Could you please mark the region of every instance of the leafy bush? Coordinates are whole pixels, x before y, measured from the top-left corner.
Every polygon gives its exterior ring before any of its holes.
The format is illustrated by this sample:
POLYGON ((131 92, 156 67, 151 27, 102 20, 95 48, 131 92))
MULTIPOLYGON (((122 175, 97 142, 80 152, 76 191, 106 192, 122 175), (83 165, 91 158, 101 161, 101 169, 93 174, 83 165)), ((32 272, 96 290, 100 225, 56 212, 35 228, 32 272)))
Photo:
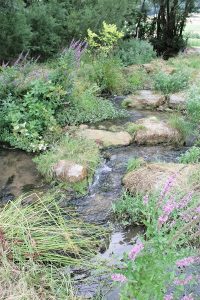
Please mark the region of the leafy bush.
POLYGON ((188 164, 193 163, 199 163, 200 161, 200 148, 196 146, 194 146, 192 147, 184 153, 181 155, 179 159, 180 163, 188 164))
POLYGON ((130 39, 131 40, 126 40, 121 42, 119 47, 116 51, 116 55, 120 58, 125 66, 126 66, 134 64, 143 64, 148 63, 157 56, 153 49, 153 46, 149 43, 147 41, 130 39))
POLYGON ((32 88, 24 95, 20 98, 13 97, 11 96, 6 98, 3 103, 1 125, 2 123, 1 132, 1 140, 8 142, 13 146, 29 151, 33 151, 44 150, 56 135, 59 135, 60 129, 55 118, 55 110, 61 105, 66 93, 60 85, 54 85, 50 82, 44 83, 40 81, 36 81, 32 84, 32 88))
POLYGON ((172 74, 171 75, 160 71, 154 77, 154 86, 155 90, 161 91, 164 95, 168 95, 171 93, 175 93, 188 87, 189 81, 189 76, 188 72, 179 71, 172 74))
POLYGON ((128 79, 129 88, 130 92, 132 92, 138 90, 143 89, 145 88, 145 84, 147 83, 151 84, 151 80, 150 78, 144 70, 140 69, 134 71, 130 74, 127 79, 128 79))
POLYGON ((123 37, 124 33, 117 30, 117 26, 114 24, 107 24, 104 20, 102 30, 97 34, 91 31, 91 29, 88 29, 88 34, 87 41, 89 45, 90 49, 106 54, 110 53, 113 49, 118 40, 123 37))
POLYGON ((89 181, 91 180, 100 159, 99 156, 99 151, 97 146, 94 142, 84 139, 76 137, 76 139, 68 136, 64 136, 60 142, 54 145, 52 149, 44 153, 39 155, 38 157, 34 158, 34 162, 35 162, 40 173, 45 177, 47 181, 52 181, 53 179, 58 180, 54 178, 52 166, 56 163, 61 160, 67 160, 75 162, 87 167, 88 171, 89 171, 88 175, 88 179, 82 182, 74 184, 69 184, 69 186, 72 186, 75 190, 79 192, 84 193, 87 187, 89 181))
POLYGON ((184 292, 187 293, 181 286, 195 284, 197 277, 188 275, 186 271, 182 273, 183 269, 191 264, 198 263, 197 247, 191 247, 189 242, 193 239, 198 243, 199 230, 198 226, 199 220, 198 208, 199 206, 198 195, 193 197, 191 192, 186 195, 178 195, 171 192, 173 177, 170 177, 162 189, 159 194, 143 195, 140 194, 133 196, 124 193, 123 199, 114 206, 114 213, 126 224, 142 224, 146 227, 145 240, 141 236, 135 238, 136 242, 129 254, 124 254, 123 267, 111 276, 113 280, 122 284, 121 295, 122 300, 128 298, 141 300, 156 299, 180 299, 184 292), (174 287, 170 297, 169 287, 174 287))
POLYGON ((122 71, 121 63, 118 59, 111 57, 99 56, 95 59, 89 58, 91 62, 89 64, 87 63, 82 66, 80 70, 80 76, 83 77, 84 82, 90 82, 91 85, 95 85, 98 86, 101 92, 102 93, 117 94, 121 94, 125 93, 129 89, 129 85, 122 71))
POLYGON ((200 123, 200 87, 198 86, 192 86, 189 91, 188 96, 187 105, 186 109, 187 109, 188 116, 191 122, 197 125, 200 123))
MULTIPOLYGON (((76 50, 68 49, 55 61, 50 64, 51 68, 47 65, 27 64, 23 66, 8 67, 3 69, 0 75, 0 95, 1 99, 0 124, 0 137, 1 141, 10 143, 13 146, 29 151, 36 151, 45 150, 50 144, 59 139, 61 131, 60 126, 76 124, 87 122, 93 123, 94 122, 124 116, 124 112, 116 109, 110 101, 96 97, 99 90, 96 85, 89 81, 85 74, 79 74, 79 66, 80 62, 76 58, 76 50)), ((104 74, 108 72, 107 77, 101 77, 102 81, 107 80, 106 84, 108 89, 121 88, 116 84, 121 80, 116 77, 110 78, 108 65, 104 74)))

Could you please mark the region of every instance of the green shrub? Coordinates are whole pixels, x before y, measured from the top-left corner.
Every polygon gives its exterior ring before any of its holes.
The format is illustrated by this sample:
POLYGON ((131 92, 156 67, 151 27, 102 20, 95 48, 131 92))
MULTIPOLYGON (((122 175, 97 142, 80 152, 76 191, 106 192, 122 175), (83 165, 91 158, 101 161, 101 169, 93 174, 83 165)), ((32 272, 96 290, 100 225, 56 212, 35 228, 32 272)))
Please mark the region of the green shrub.
POLYGON ((76 184, 69 184, 65 186, 73 187, 77 191, 81 193, 85 192, 89 181, 91 181, 93 175, 100 160, 98 146, 93 142, 86 139, 78 138, 79 137, 73 138, 68 137, 70 136, 65 136, 60 142, 54 145, 52 149, 44 153, 39 155, 38 157, 34 158, 34 162, 35 162, 40 173, 45 177, 47 181, 57 180, 59 179, 55 179, 52 167, 54 164, 61 160, 67 160, 75 162, 87 167, 88 171, 88 179, 76 184))
POLYGON ((165 95, 169 95, 169 94, 178 92, 188 87, 189 81, 189 76, 188 72, 179 71, 172 74, 167 74, 161 71, 154 76, 154 86, 155 90, 160 91, 165 95))
POLYGON ((144 89, 146 83, 149 82, 149 76, 147 76, 147 74, 144 70, 140 69, 135 71, 131 74, 128 76, 128 80, 130 92, 136 91, 137 90, 144 89))
POLYGON ((200 148, 196 146, 194 146, 192 147, 180 156, 179 161, 181 163, 187 164, 194 163, 199 163, 200 161, 200 148))
POLYGON ((57 123, 55 116, 55 111, 62 103, 66 93, 60 85, 54 85, 50 82, 44 83, 40 81, 35 81, 32 85, 32 89, 20 98, 13 97, 11 96, 6 98, 3 103, 3 107, 1 112, 2 116, 1 123, 2 125, 0 133, 1 141, 8 142, 13 146, 29 151, 37 151, 46 149, 48 145, 61 131, 57 123))
POLYGON ((131 40, 128 40, 122 41, 119 47, 116 51, 116 55, 120 58, 125 66, 131 65, 134 64, 143 64, 148 63, 157 56, 153 49, 153 46, 149 43, 147 41, 130 39, 131 40))
POLYGON ((83 65, 80 71, 80 76, 83 77, 84 81, 90 82, 92 86, 93 84, 97 85, 102 93, 115 94, 122 94, 128 91, 129 85, 122 71, 121 63, 118 59, 111 57, 99 56, 95 59, 90 58, 91 62, 88 64, 83 65))
POLYGON ((186 105, 187 105, 186 108, 188 116, 191 122, 197 125, 200 123, 200 86, 192 86, 189 91, 188 96, 187 102, 186 105))

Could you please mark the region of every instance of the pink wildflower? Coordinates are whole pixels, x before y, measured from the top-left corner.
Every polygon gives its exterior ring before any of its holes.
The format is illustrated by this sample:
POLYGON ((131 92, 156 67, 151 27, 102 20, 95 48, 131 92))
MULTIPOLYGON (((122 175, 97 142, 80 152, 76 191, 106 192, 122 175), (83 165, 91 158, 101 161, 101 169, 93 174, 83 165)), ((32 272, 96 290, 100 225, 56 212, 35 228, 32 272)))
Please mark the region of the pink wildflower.
POLYGON ((147 194, 143 197, 143 202, 146 206, 148 204, 149 200, 149 198, 147 194))
POLYGON ((167 222, 168 218, 168 215, 161 215, 158 220, 158 227, 160 228, 163 224, 167 222))
POLYGON ((192 198, 193 192, 190 192, 187 194, 179 201, 178 208, 181 209, 185 208, 191 200, 192 198))
POLYGON ((192 257, 187 257, 180 260, 176 262, 176 265, 180 267, 184 267, 189 265, 195 262, 195 257, 190 256, 192 257))
POLYGON ((135 260, 136 257, 141 251, 144 247, 144 245, 141 241, 137 241, 136 245, 133 247, 128 256, 129 256, 129 259, 134 260, 135 260))
POLYGON ((160 195, 162 199, 168 192, 169 192, 174 183, 176 178, 176 174, 175 174, 171 176, 170 176, 166 182, 162 190, 160 195))
POLYGON ((197 213, 200 213, 200 205, 196 210, 197 213))
POLYGON ((177 204, 173 197, 171 197, 164 206, 163 209, 164 213, 167 215, 168 215, 173 212, 176 207, 177 209, 177 204))
POLYGON ((195 262, 195 258, 193 257, 188 257, 184 258, 180 260, 177 261, 176 264, 178 267, 184 267, 188 266, 193 263, 195 262))
POLYGON ((127 278, 122 274, 112 274, 111 278, 113 279, 111 280, 118 282, 122 282, 122 283, 127 281, 127 278))
POLYGON ((187 276, 185 279, 177 279, 173 282, 177 285, 179 285, 183 286, 188 284, 192 279, 193 278, 192 275, 187 276))
POLYGON ((194 300, 194 298, 190 295, 186 296, 184 296, 184 297, 180 299, 182 300, 194 300))
POLYGON ((173 294, 169 294, 164 296, 164 300, 173 300, 173 294))

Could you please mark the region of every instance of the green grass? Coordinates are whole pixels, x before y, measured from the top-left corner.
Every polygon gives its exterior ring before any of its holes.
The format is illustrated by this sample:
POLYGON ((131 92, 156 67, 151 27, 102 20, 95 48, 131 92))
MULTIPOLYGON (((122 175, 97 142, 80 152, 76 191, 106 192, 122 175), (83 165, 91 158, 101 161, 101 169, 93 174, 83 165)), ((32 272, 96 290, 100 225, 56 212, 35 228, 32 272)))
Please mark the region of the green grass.
POLYGON ((192 133, 192 127, 191 123, 186 120, 183 116, 176 114, 174 114, 170 116, 169 121, 169 125, 173 128, 177 130, 180 134, 181 136, 181 140, 179 141, 174 141, 178 143, 179 143, 186 140, 185 139, 192 133))
POLYGON ((199 163, 200 161, 200 147, 194 146, 192 147, 183 154, 180 156, 179 161, 181 163, 187 164, 194 163, 199 163))
POLYGON ((98 252, 98 247, 106 236, 105 230, 101 227, 85 223, 60 208, 55 199, 59 195, 51 195, 47 194, 40 197, 36 194, 21 197, 7 204, 0 212, 0 229, 1 247, 0 252, 1 256, 0 273, 0 291, 1 299, 14 299, 49 300, 66 299, 73 300, 77 299, 74 294, 68 269, 73 266, 89 266, 91 258, 98 252))
POLYGON ((169 95, 169 94, 178 92, 187 88, 189 84, 189 75, 190 75, 187 71, 181 70, 178 71, 172 74, 167 74, 162 71, 160 71, 155 75, 154 76, 154 86, 155 90, 162 92, 165 95, 169 95))
POLYGON ((135 170, 144 164, 144 160, 141 158, 133 158, 129 159, 127 166, 127 172, 131 172, 131 171, 135 170))
POLYGON ((188 43, 191 47, 200 47, 200 39, 196 38, 189 38, 188 43))
POLYGON ((58 181, 54 176, 53 169, 53 165, 60 160, 68 160, 84 166, 88 169, 88 176, 87 180, 81 181, 80 183, 68 184, 66 182, 66 186, 72 187, 76 192, 84 193, 87 189, 88 183, 92 178, 93 175, 100 160, 99 151, 98 146, 93 141, 77 137, 73 138, 66 136, 60 141, 60 143, 55 145, 52 149, 38 156, 34 160, 40 173, 45 177, 48 182, 53 180, 58 181))

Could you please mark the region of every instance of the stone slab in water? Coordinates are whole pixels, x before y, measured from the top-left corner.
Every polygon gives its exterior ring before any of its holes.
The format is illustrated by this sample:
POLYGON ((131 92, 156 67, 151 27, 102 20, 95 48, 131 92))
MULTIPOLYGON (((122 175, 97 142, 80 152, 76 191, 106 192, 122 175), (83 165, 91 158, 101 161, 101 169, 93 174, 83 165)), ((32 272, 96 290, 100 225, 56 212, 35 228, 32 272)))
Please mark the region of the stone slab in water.
POLYGON ((185 109, 186 105, 186 95, 183 93, 176 93, 169 96, 169 102, 168 104, 170 108, 175 109, 185 109))
POLYGON ((154 92, 150 90, 141 90, 136 93, 138 94, 133 94, 127 97, 123 102, 124 106, 130 107, 138 109, 152 109, 157 108, 165 103, 165 97, 162 95, 154 92))
POLYGON ((174 144, 179 143, 179 144, 183 143, 181 134, 177 130, 170 127, 168 123, 167 122, 158 120, 156 117, 151 117, 147 118, 144 118, 137 121, 136 122, 137 125, 141 125, 143 128, 140 129, 136 132, 135 137, 135 142, 140 145, 157 145, 162 143, 163 144, 174 144))
POLYGON ((128 132, 123 131, 117 132, 113 132, 104 130, 94 129, 85 128, 78 131, 78 135, 85 138, 95 141, 99 146, 99 147, 103 147, 122 146, 126 146, 130 144, 131 144, 132 140, 133 140, 131 136, 128 132))

